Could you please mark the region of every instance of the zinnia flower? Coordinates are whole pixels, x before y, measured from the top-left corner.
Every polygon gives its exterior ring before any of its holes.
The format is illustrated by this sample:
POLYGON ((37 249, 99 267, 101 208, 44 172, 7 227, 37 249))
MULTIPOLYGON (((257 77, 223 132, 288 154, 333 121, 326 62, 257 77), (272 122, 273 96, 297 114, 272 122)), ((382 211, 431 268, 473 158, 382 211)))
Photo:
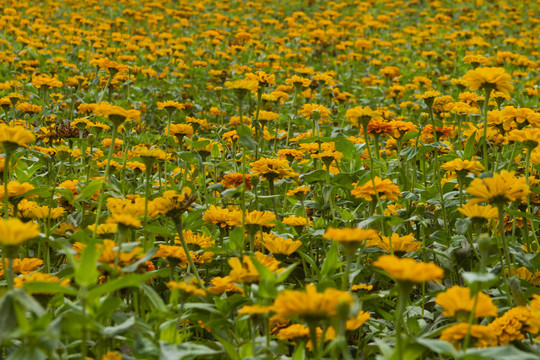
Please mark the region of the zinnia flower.
POLYGON ((351 191, 351 195, 355 196, 357 198, 362 198, 368 201, 371 201, 375 195, 375 187, 376 187, 379 198, 380 199, 398 200, 398 196, 401 196, 401 192, 398 186, 393 183, 390 179, 386 179, 382 180, 380 177, 376 176, 374 180, 375 186, 372 181, 368 180, 364 185, 358 187, 358 183, 354 183, 355 188, 351 191))
POLYGON ((480 88, 485 89, 493 90, 495 89, 503 93, 507 94, 515 88, 510 82, 511 80, 511 76, 505 72, 504 68, 498 67, 480 67, 473 70, 469 70, 464 76, 463 78, 466 82, 469 88, 473 91, 480 89, 480 88))
MULTIPOLYGON (((470 330, 470 336, 474 342, 475 347, 483 348, 496 345, 497 341, 495 332, 488 325, 476 325, 472 324, 470 330)), ((469 325, 468 323, 459 323, 443 330, 441 334, 440 339, 451 343, 456 349, 460 349, 460 342, 465 338, 468 331, 469 325)))
POLYGON ((493 174, 493 177, 477 178, 473 180, 466 191, 476 197, 470 200, 471 204, 475 204, 481 202, 486 202, 498 205, 506 203, 509 201, 516 201, 523 202, 528 194, 530 193, 530 190, 526 183, 526 179, 522 177, 517 179, 514 175, 514 172, 509 172, 503 169, 502 172, 493 174))
POLYGON ((304 290, 285 290, 279 293, 274 302, 274 309, 279 317, 292 317, 297 316, 308 322, 313 321, 318 321, 337 316, 337 308, 339 304, 344 303, 351 305, 353 300, 352 296, 347 292, 331 288, 327 288, 324 292, 318 292, 315 286, 311 284, 307 284, 304 290))
POLYGON ((490 297, 482 292, 478 292, 475 296, 471 297, 470 288, 458 286, 454 286, 451 288, 438 294, 436 298, 436 303, 444 308, 443 315, 447 317, 454 317, 454 316, 463 321, 468 321, 468 317, 476 303, 474 318, 491 316, 496 317, 497 315, 497 308, 490 297), (475 299, 477 295, 479 297, 475 299))
POLYGON ((440 282, 442 279, 444 274, 442 269, 433 263, 428 263, 420 262, 410 258, 399 258, 393 255, 382 255, 372 264, 375 266, 383 270, 397 281, 405 282, 420 283, 431 281, 440 282))
POLYGON ((40 235, 40 232, 38 224, 32 222, 26 223, 23 222, 17 218, 10 218, 6 220, 0 220, 0 245, 7 246, 17 246, 40 235))

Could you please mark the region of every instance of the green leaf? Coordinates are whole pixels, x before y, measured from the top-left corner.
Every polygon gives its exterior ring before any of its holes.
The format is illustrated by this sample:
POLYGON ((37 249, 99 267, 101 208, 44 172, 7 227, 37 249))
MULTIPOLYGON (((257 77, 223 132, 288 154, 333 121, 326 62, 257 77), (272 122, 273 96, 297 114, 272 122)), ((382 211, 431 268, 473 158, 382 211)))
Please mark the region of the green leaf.
POLYGON ((130 274, 110 281, 92 288, 88 292, 88 298, 96 298, 105 294, 113 292, 123 288, 132 287, 139 287, 141 282, 145 282, 146 280, 150 279, 155 276, 158 272, 150 272, 142 274, 130 274))
POLYGON ((142 291, 150 301, 152 305, 152 307, 160 312, 164 313, 169 311, 167 307, 162 299, 156 291, 150 286, 142 282, 140 284, 142 291))
POLYGON ((187 360, 194 359, 199 356, 215 356, 224 352, 215 350, 209 347, 202 345, 186 342, 178 345, 176 344, 170 344, 160 341, 160 359, 180 360, 187 360))
POLYGON ((453 358, 458 358, 458 354, 454 347, 450 343, 443 340, 429 339, 422 338, 418 338, 414 341, 419 344, 425 347, 438 354, 443 355, 451 356, 453 358))
POLYGON ((77 290, 71 287, 67 286, 63 286, 57 283, 44 282, 38 281, 33 282, 24 283, 23 288, 27 293, 42 293, 46 294, 51 293, 59 293, 71 295, 75 296, 79 293, 77 290))
POLYGON ((469 349, 465 351, 465 356, 462 358, 466 359, 468 355, 478 355, 485 359, 490 359, 497 360, 501 359, 524 360, 534 360, 540 358, 538 354, 524 352, 511 345, 508 345, 500 347, 490 347, 483 349, 469 349))
POLYGON ((241 125, 239 125, 236 129, 236 131, 239 137, 243 135, 251 138, 253 137, 253 133, 250 127, 247 126, 243 124, 241 125))
POLYGON ((403 144, 411 139, 415 138, 419 133, 418 131, 412 131, 404 135, 402 139, 401 138, 401 143, 403 144))
POLYGON ((465 146, 464 152, 464 156, 465 160, 471 160, 474 152, 475 146, 476 130, 469 138, 465 146))
POLYGON ((242 251, 244 247, 245 241, 244 236, 245 238, 244 230, 240 227, 236 228, 230 232, 229 237, 229 249, 233 251, 242 251))
POLYGON ((92 198, 95 194, 101 187, 103 182, 102 180, 93 180, 83 189, 74 201, 75 203, 92 198))
POLYGON ((102 329, 101 332, 106 338, 112 338, 116 336, 124 333, 131 329, 135 324, 135 320, 136 320, 134 316, 132 316, 122 323, 118 325, 114 326, 109 326, 102 329))
POLYGON ((467 231, 471 223, 470 219, 468 218, 462 218, 464 219, 458 218, 456 221, 455 226, 457 234, 464 235, 467 231))
POLYGON ((258 143, 251 137, 244 135, 240 135, 239 138, 239 143, 247 147, 248 149, 253 150, 258 146, 258 143))
POLYGON ((335 149, 340 152, 343 153, 343 158, 348 160, 353 158, 354 157, 355 149, 356 149, 353 143, 345 137, 341 136, 337 136, 334 141, 335 145, 335 149))
POLYGON ((321 169, 317 170, 315 170, 305 174, 303 178, 306 183, 310 183, 324 181, 326 178, 326 171, 321 169))
POLYGON ((41 359, 45 360, 47 357, 39 348, 23 346, 10 353, 6 360, 41 360, 41 359))
POLYGON ((330 277, 336 270, 340 265, 340 262, 338 256, 338 245, 336 242, 332 242, 330 248, 326 254, 324 262, 322 266, 321 272, 321 276, 324 278, 330 277))
POLYGON ((74 263, 75 273, 75 279, 78 284, 84 286, 88 286, 96 284, 99 275, 96 264, 99 255, 97 251, 96 244, 97 243, 91 242, 83 249, 80 262, 74 263))

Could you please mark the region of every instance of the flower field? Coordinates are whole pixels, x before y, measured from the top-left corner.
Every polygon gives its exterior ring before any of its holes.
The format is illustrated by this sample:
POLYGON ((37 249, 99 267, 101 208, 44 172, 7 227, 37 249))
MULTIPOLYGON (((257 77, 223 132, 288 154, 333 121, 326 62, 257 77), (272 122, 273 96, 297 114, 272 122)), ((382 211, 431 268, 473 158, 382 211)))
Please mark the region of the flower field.
POLYGON ((16 360, 247 359, 513 359, 540 359, 540 230, 540 2, 463 0, 213 1, 66 1, 4 0, 0 20, 0 359, 16 360))

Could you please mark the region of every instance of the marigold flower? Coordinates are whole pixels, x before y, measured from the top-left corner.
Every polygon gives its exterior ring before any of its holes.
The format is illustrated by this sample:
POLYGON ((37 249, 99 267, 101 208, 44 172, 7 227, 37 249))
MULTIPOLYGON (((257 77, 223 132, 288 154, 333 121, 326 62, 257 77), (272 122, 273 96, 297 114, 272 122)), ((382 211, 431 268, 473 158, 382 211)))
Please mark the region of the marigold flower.
MULTIPOLYGON (((480 348, 495 346, 497 342, 495 331, 486 325, 477 325, 473 324, 471 326, 469 335, 474 342, 474 346, 480 348)), ((441 334, 440 339, 451 343, 456 349, 460 349, 460 342, 465 338, 468 331, 469 325, 468 323, 459 323, 443 330, 441 334)))
POLYGON ((440 282, 442 279, 444 274, 442 269, 433 263, 428 263, 420 262, 410 258, 399 258, 393 255, 382 255, 372 264, 375 266, 383 270, 397 281, 405 282, 420 283, 431 281, 440 282))
POLYGON ((504 68, 498 67, 480 67, 473 70, 469 70, 463 77, 469 88, 473 91, 481 88, 484 89, 497 90, 506 94, 512 91, 515 87, 510 83, 511 79, 511 76, 505 72, 504 68))
POLYGON ((271 254, 278 255, 289 255, 296 251, 303 243, 300 241, 295 241, 291 239, 285 239, 277 236, 273 234, 269 234, 265 236, 267 234, 263 234, 262 244, 271 254))
POLYGON ((529 308, 522 306, 518 306, 508 310, 502 316, 495 319, 488 325, 491 331, 495 334, 498 343, 501 347, 515 341, 523 340, 528 329, 527 322, 532 318, 532 313, 529 308))

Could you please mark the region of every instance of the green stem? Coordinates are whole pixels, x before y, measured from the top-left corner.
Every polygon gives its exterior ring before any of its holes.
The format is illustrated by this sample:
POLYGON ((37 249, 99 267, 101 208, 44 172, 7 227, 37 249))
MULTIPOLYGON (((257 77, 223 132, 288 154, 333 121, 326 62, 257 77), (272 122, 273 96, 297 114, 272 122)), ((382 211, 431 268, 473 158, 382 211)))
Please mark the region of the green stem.
POLYGON ((98 206, 96 212, 96 218, 93 231, 92 239, 96 240, 97 228, 99 224, 99 220, 103 206, 104 202, 104 195, 105 185, 109 179, 110 164, 114 150, 114 148, 118 127, 117 123, 113 123, 112 132, 112 137, 108 155, 107 160, 104 177, 100 188, 100 192, 98 202, 98 206))
POLYGON ((194 263, 190 253, 187 245, 183 236, 182 227, 182 217, 180 214, 176 220, 174 221, 177 231, 178 232, 181 244, 185 252, 190 266, 196 278, 200 288, 204 290, 204 285, 200 277, 197 269, 194 263))

